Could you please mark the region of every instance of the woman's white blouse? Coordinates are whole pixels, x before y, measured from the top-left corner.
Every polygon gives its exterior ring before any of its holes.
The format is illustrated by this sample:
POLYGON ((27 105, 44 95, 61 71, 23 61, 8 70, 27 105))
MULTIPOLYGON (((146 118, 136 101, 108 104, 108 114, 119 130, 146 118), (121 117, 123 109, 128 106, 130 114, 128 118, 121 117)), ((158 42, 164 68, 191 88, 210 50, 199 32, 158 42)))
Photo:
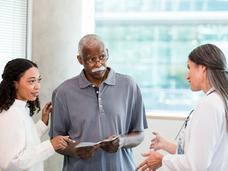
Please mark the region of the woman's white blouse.
POLYGON ((10 108, 9 110, 0 113, 0 138, 1 136, 0 143, 0 171, 43 171, 43 161, 49 157, 54 154, 54 149, 49 140, 45 141, 41 143, 40 138, 47 130, 48 128, 42 121, 38 121, 36 125, 33 120, 29 115, 29 110, 26 106, 26 102, 18 100, 15 100, 14 104, 10 108))
POLYGON ((224 104, 220 96, 215 92, 211 93, 209 92, 202 99, 194 111, 185 131, 185 145, 184 149, 186 154, 180 155, 173 155, 167 154, 163 159, 163 165, 162 170, 165 171, 228 171, 228 135, 226 119, 225 114, 224 104))

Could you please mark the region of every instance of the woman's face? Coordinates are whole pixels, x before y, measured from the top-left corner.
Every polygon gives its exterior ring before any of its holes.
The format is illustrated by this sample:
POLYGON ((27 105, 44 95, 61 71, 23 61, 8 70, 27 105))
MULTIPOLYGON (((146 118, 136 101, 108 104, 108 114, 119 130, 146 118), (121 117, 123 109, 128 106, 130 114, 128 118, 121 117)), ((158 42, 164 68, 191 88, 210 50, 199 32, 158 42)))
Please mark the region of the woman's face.
POLYGON ((196 91, 203 90, 203 85, 205 84, 206 72, 206 67, 202 65, 198 65, 190 60, 189 59, 187 63, 188 71, 186 78, 188 81, 190 85, 190 87, 192 91, 196 91))
POLYGON ((41 80, 39 72, 37 68, 36 67, 32 67, 25 71, 25 72, 21 77, 19 80, 20 81, 15 81, 16 94, 16 98, 20 100, 27 101, 35 101, 37 98, 39 94, 40 86, 40 80, 41 80))

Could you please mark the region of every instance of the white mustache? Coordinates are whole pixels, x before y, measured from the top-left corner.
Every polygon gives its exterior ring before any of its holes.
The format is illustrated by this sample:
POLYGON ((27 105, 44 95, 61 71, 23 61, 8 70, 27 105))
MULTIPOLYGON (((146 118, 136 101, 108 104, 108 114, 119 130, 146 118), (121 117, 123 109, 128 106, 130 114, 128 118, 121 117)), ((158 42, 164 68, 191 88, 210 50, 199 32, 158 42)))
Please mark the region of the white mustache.
POLYGON ((97 72, 101 71, 106 70, 106 67, 102 66, 101 67, 92 69, 92 72, 97 72))

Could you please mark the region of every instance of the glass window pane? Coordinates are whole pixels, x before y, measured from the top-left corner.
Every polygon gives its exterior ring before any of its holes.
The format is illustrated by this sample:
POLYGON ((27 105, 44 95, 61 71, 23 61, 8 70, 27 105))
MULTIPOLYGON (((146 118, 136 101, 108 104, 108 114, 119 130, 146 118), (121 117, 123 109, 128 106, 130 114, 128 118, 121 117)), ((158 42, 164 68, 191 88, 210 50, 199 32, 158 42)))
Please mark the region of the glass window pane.
MULTIPOLYGON (((106 12, 122 13, 118 22, 118 17, 113 20, 111 16, 104 19, 98 17, 96 21, 96 28, 95 32, 103 37, 109 49, 110 56, 109 63, 116 71, 131 75, 138 83, 142 91, 145 104, 147 110, 190 110, 192 105, 199 95, 190 91, 188 83, 185 79, 187 68, 186 64, 188 55, 192 49, 201 44, 208 43, 214 43, 222 49, 226 56, 228 56, 228 23, 221 20, 214 25, 212 20, 208 22, 209 17, 205 17, 201 18, 202 24, 198 21, 196 24, 197 18, 193 21, 184 19, 175 21, 175 17, 171 20, 175 22, 159 23, 154 16, 151 20, 138 19, 134 21, 134 17, 124 21, 121 19, 127 16, 123 15, 130 11, 139 13, 146 12, 172 11, 210 11, 215 13, 218 11, 224 11, 228 10, 228 1, 196 0, 187 1, 187 0, 178 1, 172 0, 142 0, 126 1, 128 0, 112 1, 96 0, 96 14, 101 14, 105 16, 106 12), (202 21, 205 19, 207 22, 202 21)), ((168 22, 170 17, 166 12, 168 22)))
POLYGON ((149 25, 140 24, 136 25, 106 25, 99 22, 96 27, 96 33, 102 36, 106 42, 109 49, 110 57, 109 61, 112 67, 121 72, 131 75, 137 81, 141 88, 147 109, 151 109, 155 110, 160 109, 165 109, 170 110, 174 108, 180 110, 187 109, 191 103, 191 93, 188 89, 188 84, 185 78, 186 70, 186 63, 189 52, 195 47, 203 43, 214 43, 222 47, 228 47, 228 32, 224 32, 228 29, 228 25, 149 25))

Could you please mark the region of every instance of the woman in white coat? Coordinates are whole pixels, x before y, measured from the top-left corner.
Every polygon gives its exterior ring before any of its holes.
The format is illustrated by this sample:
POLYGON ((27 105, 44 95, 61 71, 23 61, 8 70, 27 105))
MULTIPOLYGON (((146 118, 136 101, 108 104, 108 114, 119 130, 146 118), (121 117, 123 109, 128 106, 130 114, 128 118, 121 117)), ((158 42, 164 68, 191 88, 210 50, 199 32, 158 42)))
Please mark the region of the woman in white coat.
POLYGON ((64 149, 69 141, 69 137, 59 136, 55 137, 51 140, 41 142, 40 137, 47 131, 48 127, 49 114, 51 110, 51 103, 47 103, 42 112, 42 120, 39 120, 35 125, 31 116, 40 110, 40 105, 38 97, 40 89, 40 75, 36 64, 29 60, 19 58, 9 61, 5 67, 2 76, 2 80, 0 84, 0 138, 1 136, 0 145, 0 171, 43 171, 43 161, 54 154, 55 150, 64 149))
POLYGON ((145 154, 146 159, 138 166, 138 170, 142 171, 147 170, 155 170, 161 167, 165 171, 226 171, 228 168, 228 73, 226 59, 222 51, 214 45, 210 44, 205 44, 196 48, 190 53, 187 66, 188 70, 187 79, 190 85, 192 91, 198 91, 202 90, 205 94, 197 106, 188 117, 185 122, 182 130, 178 136, 178 141, 177 145, 169 142, 157 133, 153 133, 156 137, 152 139, 151 148, 155 151, 151 151, 145 154), (170 154, 164 155, 155 150, 164 150, 170 154))

